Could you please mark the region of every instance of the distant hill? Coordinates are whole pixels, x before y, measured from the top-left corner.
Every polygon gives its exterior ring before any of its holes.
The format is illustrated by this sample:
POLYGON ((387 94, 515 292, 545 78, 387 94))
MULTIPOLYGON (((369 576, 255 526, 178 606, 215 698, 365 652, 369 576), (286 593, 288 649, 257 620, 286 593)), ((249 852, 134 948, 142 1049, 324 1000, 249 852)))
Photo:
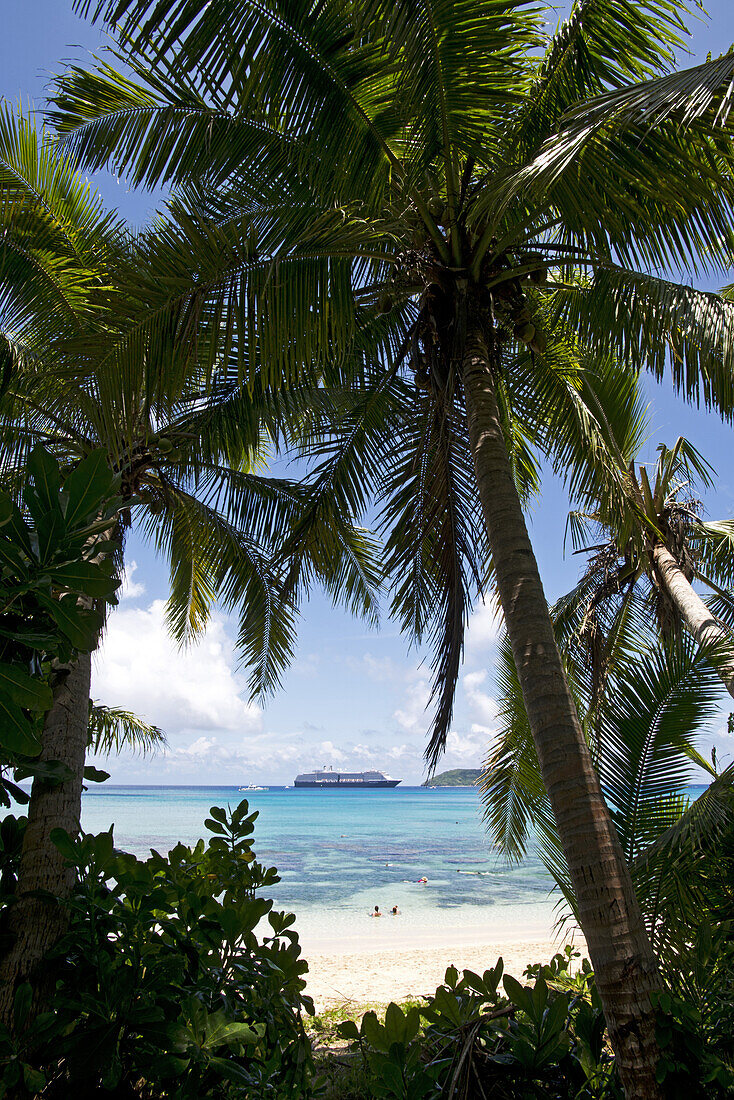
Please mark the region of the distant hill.
POLYGON ((471 786, 476 784, 481 774, 481 769, 453 769, 441 773, 430 778, 423 783, 424 787, 436 787, 471 786))

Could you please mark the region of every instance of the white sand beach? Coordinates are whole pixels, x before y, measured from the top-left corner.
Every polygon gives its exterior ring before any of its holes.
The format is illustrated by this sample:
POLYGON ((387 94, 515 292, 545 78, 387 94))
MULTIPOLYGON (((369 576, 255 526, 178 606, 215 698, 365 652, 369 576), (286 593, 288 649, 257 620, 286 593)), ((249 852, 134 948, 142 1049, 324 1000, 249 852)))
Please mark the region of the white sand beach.
MULTIPOLYGON (((309 968, 307 991, 314 999, 318 1011, 337 1006, 354 1007, 356 1011, 363 1004, 384 1004, 432 993, 443 979, 447 967, 452 964, 460 970, 467 968, 479 973, 495 965, 498 957, 502 956, 506 971, 520 978, 528 963, 547 961, 563 947, 560 940, 524 940, 517 938, 488 943, 388 949, 347 954, 331 953, 307 953, 309 968)), ((579 950, 584 951, 584 942, 577 937, 574 942, 579 950)))

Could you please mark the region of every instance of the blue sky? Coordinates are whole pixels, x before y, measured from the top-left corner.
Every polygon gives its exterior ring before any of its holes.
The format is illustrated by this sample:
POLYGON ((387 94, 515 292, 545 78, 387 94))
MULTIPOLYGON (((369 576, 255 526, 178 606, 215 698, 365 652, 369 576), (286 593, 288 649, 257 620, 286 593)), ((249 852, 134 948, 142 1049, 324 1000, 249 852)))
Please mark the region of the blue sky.
MULTIPOLYGON (((129 574, 123 600, 111 618, 107 638, 96 660, 94 696, 109 704, 129 707, 164 728, 170 745, 165 755, 146 760, 125 756, 109 760, 113 781, 145 783, 201 783, 290 782, 298 770, 323 763, 346 767, 378 766, 409 784, 423 779, 428 673, 419 654, 409 652, 389 620, 372 633, 316 594, 303 615, 298 655, 281 692, 263 709, 249 705, 232 643, 234 632, 224 616, 216 617, 204 641, 181 655, 167 639, 162 618, 168 582, 164 566, 133 532, 127 547, 129 574)), ((0 93, 12 101, 42 107, 45 84, 67 58, 79 59, 103 45, 103 35, 73 14, 71 0, 27 0, 4 4, 0 60, 0 93)), ((442 767, 479 766, 495 722, 492 669, 497 628, 489 608, 479 607, 471 621, 452 731, 442 767)), ((679 403, 666 383, 647 385, 653 427, 648 457, 653 456, 656 443, 687 435, 719 472, 716 490, 706 496, 705 505, 711 519, 734 516, 734 475, 731 468, 732 431, 714 417, 679 403)), ((552 600, 569 589, 577 579, 580 560, 562 552, 568 500, 560 484, 548 475, 541 499, 528 518, 547 595, 552 600)), ((734 38, 734 9, 730 0, 709 0, 710 19, 699 24, 691 41, 691 55, 680 58, 683 66, 727 49, 734 38)), ((150 195, 131 193, 123 183, 103 174, 95 180, 109 203, 116 206, 136 225, 146 220, 154 205, 150 195)), ((709 739, 722 756, 734 754, 734 740, 726 734, 726 706, 709 739)))

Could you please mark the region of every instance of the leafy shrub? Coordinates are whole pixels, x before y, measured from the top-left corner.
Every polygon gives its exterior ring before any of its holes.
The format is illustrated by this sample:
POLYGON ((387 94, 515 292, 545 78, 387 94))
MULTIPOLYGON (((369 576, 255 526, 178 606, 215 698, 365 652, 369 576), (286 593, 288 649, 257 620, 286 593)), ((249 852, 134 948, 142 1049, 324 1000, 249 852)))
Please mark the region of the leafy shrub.
POLYGON ((673 1100, 705 1100, 720 1096, 734 1096, 734 940, 731 920, 713 927, 705 918, 700 924, 686 952, 678 955, 676 969, 670 968, 667 977, 671 988, 657 996, 657 1038, 662 1054, 658 1068, 658 1077, 673 1100))
MULTIPOLYGON (((206 824, 212 836, 190 848, 180 843, 166 857, 154 851, 146 861, 114 849, 112 831, 73 840, 60 829, 54 837, 56 845, 77 870, 77 887, 70 901, 70 927, 48 962, 59 969, 51 1009, 30 1021, 31 987, 21 986, 15 999, 15 1031, 0 1030, 0 1096, 42 1095, 46 1097, 95 1096, 176 1098, 223 1097, 284 1099, 311 1095, 311 1048, 302 1023, 302 1012, 313 1013, 312 1001, 304 995, 306 963, 302 961, 293 916, 277 911, 257 893, 279 881, 276 870, 257 863, 251 845, 256 814, 244 800, 232 813, 213 806, 206 824), (268 935, 256 931, 266 917, 268 935)), ((19 826, 2 824, 11 843, 19 826)), ((2 864, 12 863, 11 844, 3 853, 2 864)), ((12 882, 12 868, 3 867, 4 878, 12 882)))
POLYGON ((403 1012, 395 1003, 389 1006, 382 1024, 374 1013, 366 1013, 359 1027, 352 1021, 340 1025, 339 1033, 357 1046, 364 1058, 374 1097, 398 1100, 433 1100, 486 1095, 511 1100, 529 1097, 571 1097, 582 1100, 619 1100, 623 1096, 614 1071, 613 1059, 604 1042, 604 1020, 593 977, 587 962, 575 976, 569 971, 574 954, 569 947, 563 955, 556 955, 549 965, 532 967, 527 972, 535 983, 525 986, 509 975, 503 976, 503 959, 482 975, 449 967, 444 982, 422 1008, 403 1012), (504 996, 498 988, 503 980, 504 996))
MULTIPOLYGON (((119 479, 109 468, 103 451, 94 451, 70 471, 63 472, 55 458, 39 445, 32 450, 23 473, 22 509, 7 492, 0 492, 0 805, 10 807, 11 797, 22 804, 28 801, 28 794, 4 774, 12 768, 15 780, 36 776, 47 781, 62 782, 69 771, 57 761, 37 761, 44 716, 52 705, 56 671, 52 661, 66 662, 95 648, 104 622, 105 605, 116 603, 115 553, 121 548, 116 538, 119 479)), ((87 778, 96 778, 90 768, 87 778)))
MULTIPOLYGON (((545 965, 531 965, 524 973, 534 984, 523 984, 503 972, 502 958, 482 975, 449 967, 444 982, 424 1005, 405 1011, 391 1003, 381 1024, 375 1012, 366 1013, 359 1024, 350 1020, 339 1025, 338 1033, 360 1051, 369 1082, 369 1095, 384 1100, 445 1100, 486 1096, 498 1100, 525 1100, 534 1096, 565 1100, 622 1100, 623 1095, 606 1035, 601 1002, 588 961, 574 974, 570 963, 579 956, 568 948, 545 965)), ((686 995, 664 992, 656 997, 657 1037, 662 1051, 656 1073, 671 1100, 714 1100, 734 1095, 734 1074, 731 1067, 732 1028, 731 942, 728 928, 722 927, 691 947, 690 973, 677 975, 686 995), (715 985, 719 996, 710 996, 715 985)))

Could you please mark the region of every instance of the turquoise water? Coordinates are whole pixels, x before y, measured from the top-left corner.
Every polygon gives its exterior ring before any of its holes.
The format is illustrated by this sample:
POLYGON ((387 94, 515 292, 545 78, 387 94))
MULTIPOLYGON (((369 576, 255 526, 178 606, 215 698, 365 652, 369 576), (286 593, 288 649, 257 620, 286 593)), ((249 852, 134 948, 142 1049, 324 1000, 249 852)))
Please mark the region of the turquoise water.
MULTIPOLYGON (((144 857, 152 847, 165 852, 179 840, 190 843, 207 834, 203 824, 211 805, 234 806, 244 797, 259 815, 255 824, 254 849, 260 862, 277 867, 282 880, 271 889, 276 908, 296 913, 296 925, 307 952, 342 952, 430 946, 551 940, 556 917, 551 879, 532 848, 521 866, 508 866, 492 847, 482 824, 480 799, 475 789, 453 788, 434 789, 403 787, 390 790, 336 792, 275 787, 262 791, 240 792, 236 787, 104 786, 93 786, 83 795, 82 824, 87 832, 99 832, 113 825, 116 845, 144 857), (386 916, 381 920, 369 919, 376 903, 386 916), (394 904, 402 911, 396 919, 388 914, 394 904)), ((689 794, 695 798, 703 788, 690 788, 689 794)))
POLYGON ((115 844, 145 857, 151 847, 167 851, 178 839, 188 843, 205 834, 203 822, 211 805, 234 806, 244 797, 259 814, 255 828, 255 851, 260 862, 276 866, 283 880, 272 889, 276 907, 295 912, 301 937, 315 947, 365 948, 395 943, 459 940, 466 942, 512 934, 518 938, 548 935, 552 924, 551 879, 533 852, 520 867, 508 867, 491 846, 482 823, 478 793, 472 789, 398 788, 394 790, 332 792, 274 787, 264 791, 239 792, 235 787, 138 787, 103 785, 84 793, 82 821, 85 831, 98 832, 114 824, 115 844), (377 903, 385 913, 396 904, 402 912, 399 920, 370 921, 368 914, 377 903))

